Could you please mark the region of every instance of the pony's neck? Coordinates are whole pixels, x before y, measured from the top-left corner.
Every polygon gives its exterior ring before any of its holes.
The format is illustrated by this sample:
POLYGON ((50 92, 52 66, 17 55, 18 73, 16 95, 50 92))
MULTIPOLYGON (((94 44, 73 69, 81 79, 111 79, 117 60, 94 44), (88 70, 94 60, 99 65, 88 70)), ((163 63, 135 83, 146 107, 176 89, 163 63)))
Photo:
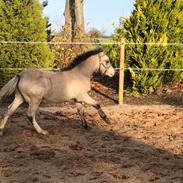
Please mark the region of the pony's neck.
POLYGON ((99 66, 98 62, 97 61, 96 55, 94 56, 89 57, 86 61, 85 61, 81 63, 77 66, 74 68, 79 71, 79 73, 85 76, 85 77, 89 77, 89 78, 94 74, 92 73, 96 72, 99 66))

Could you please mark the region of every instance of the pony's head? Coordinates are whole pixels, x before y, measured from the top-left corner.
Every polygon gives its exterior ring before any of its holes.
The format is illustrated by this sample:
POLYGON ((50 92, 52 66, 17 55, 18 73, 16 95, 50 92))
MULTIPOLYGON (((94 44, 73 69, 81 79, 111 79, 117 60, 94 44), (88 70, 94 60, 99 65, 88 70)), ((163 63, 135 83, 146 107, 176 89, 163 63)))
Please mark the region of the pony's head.
POLYGON ((98 69, 101 74, 104 75, 111 77, 113 77, 115 73, 115 71, 110 62, 110 60, 108 56, 103 52, 105 51, 103 51, 98 54, 99 64, 99 69, 98 69))

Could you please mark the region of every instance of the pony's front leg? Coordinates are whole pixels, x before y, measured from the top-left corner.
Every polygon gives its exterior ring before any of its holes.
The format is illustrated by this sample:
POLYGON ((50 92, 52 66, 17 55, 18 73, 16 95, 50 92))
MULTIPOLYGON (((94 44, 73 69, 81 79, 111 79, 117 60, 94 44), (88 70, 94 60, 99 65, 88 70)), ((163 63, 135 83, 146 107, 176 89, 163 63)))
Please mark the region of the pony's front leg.
POLYGON ((110 120, 102 109, 99 103, 93 99, 87 94, 80 96, 79 100, 81 100, 81 101, 86 103, 87 104, 93 106, 96 110, 97 108, 98 113, 103 120, 108 124, 112 123, 110 121, 110 120))
POLYGON ((110 120, 102 109, 100 105, 101 104, 98 104, 94 106, 97 110, 99 115, 100 115, 100 116, 107 124, 111 124, 111 121, 110 120))

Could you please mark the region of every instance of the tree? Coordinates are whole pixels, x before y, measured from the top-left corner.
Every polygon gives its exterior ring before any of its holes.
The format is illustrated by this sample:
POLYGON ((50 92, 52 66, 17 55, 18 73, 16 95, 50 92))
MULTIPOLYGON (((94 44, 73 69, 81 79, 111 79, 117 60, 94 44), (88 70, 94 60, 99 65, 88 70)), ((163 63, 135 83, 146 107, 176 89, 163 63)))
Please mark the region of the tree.
MULTIPOLYGON (((51 27, 52 25, 49 21, 49 17, 45 16, 47 17, 43 17, 45 18, 46 26, 47 40, 49 42, 51 42, 54 37, 53 34, 51 27)), ((42 5, 44 9, 48 4, 48 1, 46 0, 42 2, 42 5)))
MULTIPOLYGON (((64 13, 65 19, 65 24, 58 35, 54 37, 53 41, 58 42, 67 42, 72 41, 72 42, 76 41, 78 42, 85 41, 89 41, 90 39, 89 34, 88 36, 85 32, 84 23, 84 19, 83 10, 84 0, 66 0, 65 3, 65 9, 64 13)), ((68 64, 75 56, 81 53, 82 53, 91 47, 91 46, 81 44, 73 45, 69 44, 71 45, 54 45, 51 47, 53 52, 55 56, 55 60, 54 67, 58 67, 61 68, 68 64)))
POLYGON ((84 0, 66 0, 65 7, 64 15, 65 17, 65 29, 68 33, 69 32, 71 40, 77 39, 77 37, 84 33, 84 19, 83 8, 84 0))
MULTIPOLYGON (((0 41, 15 42, 39 42, 37 41, 45 42, 47 39, 47 35, 45 30, 46 26, 46 19, 42 15, 42 7, 38 0, 33 1, 27 0, 21 1, 23 0, 0 0, 0 41)), ((48 45, 44 44, 0 44, 0 68, 8 68, 6 67, 15 68, 32 68, 34 67, 39 68, 44 67, 48 67, 52 66, 53 57, 48 45)))
MULTIPOLYGON (((115 39, 119 41, 120 36, 124 36, 127 42, 144 43, 164 43, 164 45, 145 45, 147 44, 139 45, 138 44, 132 45, 126 45, 126 67, 137 68, 151 68, 170 69, 183 68, 183 63, 182 58, 183 52, 181 47, 175 46, 167 46, 166 43, 181 43, 183 40, 183 21, 182 23, 183 15, 183 0, 135 0, 135 9, 132 13, 130 17, 122 20, 120 25, 115 34, 115 39)), ((130 78, 132 82, 132 90, 138 92, 143 92, 145 93, 154 90, 159 86, 167 83, 180 81, 183 77, 182 72, 174 71, 136 71, 130 70, 130 78)))

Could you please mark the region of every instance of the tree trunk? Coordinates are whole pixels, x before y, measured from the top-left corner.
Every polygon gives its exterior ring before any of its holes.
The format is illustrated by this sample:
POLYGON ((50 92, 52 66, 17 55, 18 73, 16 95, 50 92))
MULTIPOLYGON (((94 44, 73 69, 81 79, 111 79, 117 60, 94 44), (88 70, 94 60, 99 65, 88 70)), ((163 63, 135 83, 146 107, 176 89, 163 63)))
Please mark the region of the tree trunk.
POLYGON ((76 29, 82 33, 84 32, 84 22, 83 7, 83 0, 75 0, 75 19, 76 17, 75 24, 75 29, 76 29))
POLYGON ((64 17, 65 15, 65 20, 64 31, 67 32, 69 38, 70 36, 71 38, 72 32, 72 20, 71 13, 70 8, 71 10, 70 5, 70 0, 66 0, 65 6, 64 17))
POLYGON ((84 0, 66 0, 64 15, 65 17, 65 31, 67 31, 67 33, 71 35, 71 40, 73 41, 79 37, 84 33, 84 19, 83 6, 84 0))

